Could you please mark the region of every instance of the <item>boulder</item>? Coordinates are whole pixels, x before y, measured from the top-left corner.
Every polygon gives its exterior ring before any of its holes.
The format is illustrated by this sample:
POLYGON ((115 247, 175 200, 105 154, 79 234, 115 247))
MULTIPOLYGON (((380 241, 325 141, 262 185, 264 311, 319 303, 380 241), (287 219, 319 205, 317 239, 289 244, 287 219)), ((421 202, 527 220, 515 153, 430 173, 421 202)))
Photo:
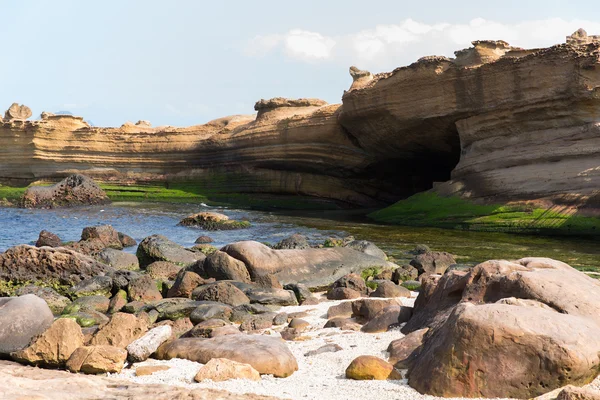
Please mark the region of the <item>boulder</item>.
POLYGON ((355 319, 340 317, 335 317, 328 320, 324 326, 324 328, 338 328, 342 330, 357 331, 361 331, 361 325, 354 320, 355 319))
POLYGON ((81 237, 81 241, 97 241, 101 243, 105 248, 122 249, 122 245, 121 240, 117 231, 110 225, 98 225, 100 226, 85 227, 82 231, 81 237))
POLYGON ((53 314, 44 300, 32 294, 28 294, 18 297, 0 298, 0 356, 6 356, 13 352, 21 350, 27 347, 33 338, 43 333, 53 322, 53 314))
POLYGON ((387 307, 401 305, 394 299, 387 299, 383 300, 371 298, 365 298, 363 299, 359 299, 352 302, 352 315, 357 318, 365 321, 369 321, 373 319, 380 311, 387 307))
POLYGON ((175 320, 183 318, 188 318, 194 310, 205 302, 199 301, 193 301, 187 298, 170 298, 153 302, 143 308, 148 309, 152 308, 158 312, 158 320, 175 320))
POLYGON ((242 321, 239 329, 244 332, 250 332, 263 330, 271 328, 273 324, 273 316, 268 314, 251 315, 249 314, 247 318, 242 321))
POLYGON ((185 248, 161 235, 152 235, 142 240, 139 245, 136 254, 140 263, 140 267, 144 268, 156 261, 167 261, 180 266, 186 266, 191 265, 199 261, 203 261, 205 257, 202 253, 198 253, 187 250, 185 248))
POLYGON ((74 298, 99 295, 100 296, 110 296, 113 286, 112 278, 108 276, 95 276, 83 280, 78 283, 69 289, 68 293, 71 298, 74 298))
POLYGON ((104 345, 98 345, 96 346, 88 346, 80 347, 73 352, 66 364, 67 369, 72 372, 80 372, 88 374, 111 373, 118 373, 122 370, 127 357, 127 353, 124 349, 116 347, 104 345))
POLYGON ((120 311, 124 308, 128 301, 128 296, 125 290, 120 289, 114 296, 110 299, 109 306, 107 313, 112 314, 120 311))
POLYGON ((418 355, 410 363, 409 384, 422 393, 450 397, 507 397, 528 398, 540 395, 567 384, 581 385, 593 380, 600 365, 600 340, 596 334, 600 321, 600 283, 565 264, 555 260, 540 258, 526 258, 514 262, 493 260, 480 264, 469 271, 452 271, 440 277, 431 276, 423 281, 424 287, 415 304, 414 316, 403 329, 408 332, 423 328, 430 329, 418 355))
POLYGON ((365 324, 361 329, 362 332, 371 333, 385 332, 392 328, 408 321, 412 315, 412 308, 403 306, 390 306, 383 309, 365 324))
POLYGON ((161 300, 163 298, 160 289, 159 291, 158 283, 154 279, 147 275, 140 275, 139 277, 135 278, 129 282, 128 291, 130 301, 139 301, 148 302, 157 300, 161 300))
POLYGON ((110 306, 110 299, 103 295, 93 295, 89 296, 83 296, 78 298, 63 309, 63 314, 71 314, 79 312, 85 312, 96 311, 102 313, 107 313, 110 306))
POLYGON ((260 287, 269 288, 279 289, 283 289, 283 287, 275 275, 269 274, 265 274, 267 275, 261 275, 254 278, 254 284, 260 287))
POLYGON ((425 335, 429 330, 428 328, 424 328, 410 333, 402 338, 392 341, 388 347, 387 351, 390 353, 388 360, 388 362, 392 364, 399 369, 407 369, 410 365, 410 360, 415 358, 423 343, 425 335))
POLYGON ((118 232, 118 236, 119 240, 120 241, 123 248, 125 248, 132 247, 137 245, 137 241, 130 236, 121 232, 118 232))
POLYGON ((344 276, 335 281, 331 286, 331 291, 337 288, 346 288, 351 289, 357 292, 362 295, 364 295, 367 293, 367 289, 365 281, 360 275, 353 273, 344 276))
POLYGON ((570 385, 561 390, 555 400, 600 400, 600 392, 589 388, 582 388, 570 385))
MULTIPOLYGON (((185 337, 189 337, 210 338, 212 333, 216 329, 221 328, 227 326, 231 326, 231 323, 221 319, 211 319, 200 322, 196 325, 187 333, 186 333, 185 337)), ((239 330, 236 326, 236 328, 239 333, 239 330)))
POLYGON ((4 118, 6 120, 25 120, 31 117, 32 113, 31 109, 24 105, 20 105, 17 103, 13 103, 8 109, 5 113, 4 118))
POLYGON ((386 261, 357 251, 350 248, 342 247, 315 249, 274 250, 256 241, 242 241, 225 246, 220 250, 245 263, 251 278, 262 275, 269 274, 275 275, 282 284, 295 283, 301 283, 311 288, 321 288, 330 284, 348 273, 357 272, 370 267, 379 266, 383 268, 398 268, 395 264, 386 261))
POLYGON ((411 265, 403 265, 398 268, 394 270, 393 274, 391 279, 394 283, 399 284, 405 281, 415 280, 418 278, 419 272, 416 268, 411 265))
POLYGON ((179 225, 186 226, 200 227, 201 228, 209 231, 224 230, 230 230, 246 228, 250 227, 250 223, 247 221, 240 221, 230 220, 229 217, 223 214, 214 212, 201 212, 190 216, 189 216, 180 221, 179 225))
POLYGON ((164 325, 153 328, 147 332, 141 337, 135 340, 128 345, 127 345, 126 349, 128 353, 128 360, 131 362, 139 362, 144 361, 150 357, 150 355, 158 349, 160 345, 167 341, 172 336, 172 326, 164 325))
POLYGON ((393 365, 377 357, 373 356, 363 355, 354 359, 347 368, 345 372, 346 378, 357 380, 396 380, 403 379, 401 375, 393 366, 393 365))
POLYGON ((217 280, 233 280, 250 283, 251 282, 250 275, 244 263, 230 256, 226 253, 221 251, 216 251, 208 256, 204 262, 203 269, 206 277, 214 278, 217 280))
POLYGON ((168 280, 175 280, 182 267, 173 263, 165 261, 155 261, 146 267, 146 273, 150 276, 155 279, 167 281, 168 280))
POLYGON ((142 336, 148 330, 147 322, 133 315, 119 312, 112 315, 109 322, 101 327, 95 334, 90 342, 91 345, 107 345, 125 349, 131 343, 142 336))
POLYGON ((113 280, 113 292, 120 290, 126 290, 128 287, 130 282, 142 275, 138 272, 129 270, 113 270, 109 275, 113 280))
POLYGON ((190 319, 192 323, 197 324, 207 320, 215 319, 219 319, 227 321, 231 318, 232 314, 232 308, 226 304, 215 302, 201 302, 206 304, 200 305, 194 309, 190 315, 190 319))
POLYGON ((46 230, 42 230, 39 235, 38 239, 35 245, 37 247, 41 247, 45 246, 52 247, 61 247, 62 243, 61 239, 55 234, 46 230))
POLYGON ((311 248, 307 240, 306 236, 299 234, 295 234, 283 239, 273 247, 278 250, 285 249, 306 249, 311 248))
POLYGON ((52 208, 73 206, 80 205, 94 205, 111 203, 105 192, 91 179, 82 175, 76 174, 68 177, 56 184, 51 186, 30 186, 25 192, 21 200, 22 207, 27 208, 52 208))
POLYGON ((0 280, 18 282, 35 282, 56 283, 71 286, 85 279, 100 275, 105 275, 112 271, 112 268, 87 256, 65 248, 53 248, 45 247, 39 248, 27 245, 20 245, 7 249, 4 253, 0 253, 0 280))
POLYGON ((57 293, 54 289, 46 287, 42 287, 33 285, 29 285, 19 288, 16 292, 16 296, 22 296, 28 294, 33 294, 43 299, 48 305, 48 306, 54 315, 60 315, 66 306, 67 306, 71 303, 70 299, 57 293))
POLYGON ((293 306, 298 304, 296 297, 293 291, 269 287, 262 287, 250 286, 242 289, 245 295, 249 298, 250 302, 266 305, 293 306))
POLYGON ((202 235, 197 238, 194 243, 199 244, 206 244, 213 243, 214 240, 212 238, 208 236, 202 235))
POLYGON ((282 286, 286 290, 291 290, 295 293, 298 303, 302 305, 306 300, 313 297, 313 296, 309 289, 306 285, 297 283, 290 283, 282 286))
POLYGON ((409 290, 390 281, 381 281, 378 286, 376 290, 370 294, 370 297, 389 298, 403 297, 410 298, 411 294, 409 290))
POLYGON ((248 364, 238 362, 223 358, 213 358, 203 365, 193 379, 197 382, 201 382, 205 380, 211 380, 214 382, 219 382, 234 379, 244 379, 256 381, 261 379, 258 371, 248 364))
POLYGON ((344 317, 348 318, 352 316, 353 312, 352 302, 348 301, 346 302, 342 302, 337 305, 329 307, 327 314, 327 319, 330 319, 338 317, 344 317))
POLYGON ((225 358, 250 365, 261 374, 271 374, 277 377, 286 377, 292 375, 298 368, 296 360, 284 342, 280 338, 258 335, 227 335, 209 339, 191 338, 179 339, 161 346, 157 355, 161 359, 182 358, 205 364, 213 358, 225 358))
MULTIPOLYGON (((74 320, 80 327, 84 328, 88 328, 107 323, 109 319, 106 315, 97 311, 92 310, 88 311, 79 311, 67 314, 63 314, 60 318, 65 318, 74 320)), ((89 341, 86 332, 83 333, 86 335, 86 343, 89 341)))
POLYGON ((139 270, 139 261, 135 255, 130 253, 127 253, 123 251, 111 248, 105 248, 95 257, 100 261, 108 265, 117 270, 139 270))
POLYGON ((194 289, 199 286, 204 284, 205 280, 195 273, 190 271, 182 270, 178 275, 172 287, 168 290, 167 297, 179 297, 190 298, 194 289))
POLYGON ((11 357, 17 361, 38 366, 51 367, 59 367, 64 365, 74 351, 78 348, 84 345, 84 336, 80 327, 74 320, 62 318, 54 321, 50 327, 32 340, 28 347, 17 351, 11 354, 11 357))
POLYGON ((201 286, 194 290, 192 296, 196 300, 212 301, 226 304, 234 307, 243 304, 250 303, 250 299, 244 294, 244 292, 237 288, 233 283, 224 281, 214 283, 201 286))
POLYGON ((385 260, 387 260, 386 254, 378 247, 374 243, 364 240, 355 240, 346 244, 345 247, 351 248, 371 256, 385 260))
POLYGON ((327 299, 332 300, 356 299, 361 297, 361 293, 357 291, 350 288, 344 287, 338 287, 330 290, 327 294, 327 299))
POLYGON ((457 263, 451 254, 444 252, 430 251, 419 254, 411 260, 410 265, 414 266, 418 271, 419 275, 426 274, 426 275, 433 274, 443 274, 450 265, 457 263))

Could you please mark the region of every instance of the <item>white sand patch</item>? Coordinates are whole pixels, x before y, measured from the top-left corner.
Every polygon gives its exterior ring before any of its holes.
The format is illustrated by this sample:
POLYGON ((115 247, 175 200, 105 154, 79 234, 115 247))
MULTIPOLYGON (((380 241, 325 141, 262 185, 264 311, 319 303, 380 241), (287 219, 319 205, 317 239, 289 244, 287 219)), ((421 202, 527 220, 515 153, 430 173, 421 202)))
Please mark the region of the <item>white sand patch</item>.
MULTIPOLYGON (((341 331, 337 328, 322 329, 327 320, 326 314, 329 307, 343 301, 329 301, 311 306, 302 306, 284 307, 280 310, 288 313, 306 311, 310 314, 302 318, 311 324, 311 328, 302 336, 309 336, 311 340, 286 342, 297 360, 300 369, 288 378, 275 378, 271 376, 263 376, 261 381, 233 380, 222 382, 207 381, 197 384, 192 380, 202 364, 180 359, 166 361, 150 360, 135 365, 119 374, 111 374, 112 377, 126 379, 139 383, 157 383, 177 385, 195 388, 209 388, 225 390, 237 393, 253 393, 291 399, 319 399, 336 400, 359 399, 398 400, 412 400, 439 399, 433 396, 421 395, 409 386, 406 380, 392 381, 356 381, 345 378, 345 370, 352 360, 361 355, 372 355, 387 359, 388 354, 386 350, 391 341, 403 337, 399 328, 383 333, 375 334, 347 331, 341 331), (134 371, 137 365, 170 365, 170 370, 157 372, 150 376, 136 377, 134 371), (309 357, 303 355, 326 344, 336 343, 344 349, 334 353, 324 353, 309 357)), ((417 293, 413 293, 413 299, 401 298, 397 299, 404 305, 412 306, 417 293)), ((275 335, 280 327, 270 333, 275 335)), ((599 386, 597 382, 591 384, 599 386)))

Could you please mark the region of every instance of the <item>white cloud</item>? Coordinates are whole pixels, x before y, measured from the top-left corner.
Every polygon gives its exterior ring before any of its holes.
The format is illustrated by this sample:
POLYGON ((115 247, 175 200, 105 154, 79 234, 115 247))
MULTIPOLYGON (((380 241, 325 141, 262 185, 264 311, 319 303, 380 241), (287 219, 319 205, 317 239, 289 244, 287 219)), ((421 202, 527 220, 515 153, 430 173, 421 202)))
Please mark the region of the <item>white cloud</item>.
POLYGON ((295 29, 283 34, 279 33, 255 37, 246 44, 246 54, 252 56, 264 56, 273 54, 304 62, 327 62, 348 65, 355 64, 362 68, 367 68, 373 71, 387 70, 413 62, 424 55, 443 55, 452 57, 454 51, 469 47, 474 40, 504 40, 515 46, 528 48, 545 47, 564 42, 565 37, 581 27, 585 29, 591 34, 600 34, 600 23, 582 20, 564 20, 560 18, 526 21, 513 24, 506 24, 477 18, 463 24, 451 24, 447 23, 427 24, 408 19, 392 25, 380 25, 353 33, 339 36, 327 36, 317 32, 295 29))

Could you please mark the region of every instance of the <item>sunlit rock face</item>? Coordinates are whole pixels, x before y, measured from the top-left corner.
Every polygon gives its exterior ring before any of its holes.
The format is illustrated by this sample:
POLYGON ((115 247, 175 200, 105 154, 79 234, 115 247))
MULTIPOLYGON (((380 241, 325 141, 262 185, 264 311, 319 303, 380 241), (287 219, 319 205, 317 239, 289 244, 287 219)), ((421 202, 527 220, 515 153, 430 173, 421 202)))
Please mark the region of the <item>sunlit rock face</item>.
POLYGON ((81 117, 43 112, 39 120, 28 120, 29 108, 13 104, 0 123, 0 180, 28 182, 44 178, 57 180, 73 173, 83 173, 95 179, 132 183, 144 181, 198 181, 224 192, 306 196, 352 206, 380 206, 435 186, 441 192, 492 201, 562 196, 588 198, 598 186, 599 114, 599 39, 580 30, 567 38, 568 43, 544 49, 520 49, 500 40, 473 41, 473 47, 455 52, 456 58, 429 56, 388 73, 375 74, 351 66, 352 85, 343 95, 341 104, 328 104, 321 100, 276 98, 257 101, 254 115, 238 115, 221 118, 202 125, 180 128, 168 126, 153 127, 149 121, 128 122, 117 128, 92 127, 81 117))

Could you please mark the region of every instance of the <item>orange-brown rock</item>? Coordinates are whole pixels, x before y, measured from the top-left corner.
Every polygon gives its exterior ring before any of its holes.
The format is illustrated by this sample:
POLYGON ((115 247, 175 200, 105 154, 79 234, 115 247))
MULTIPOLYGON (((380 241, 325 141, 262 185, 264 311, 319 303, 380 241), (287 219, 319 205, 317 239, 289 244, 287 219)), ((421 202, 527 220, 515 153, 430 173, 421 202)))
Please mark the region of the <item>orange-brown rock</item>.
POLYGON ((257 381, 261 379, 258 371, 248 364, 238 362, 223 358, 213 358, 206 363, 197 373, 194 378, 195 381, 200 382, 204 380, 210 380, 217 382, 233 379, 245 379, 257 381))
POLYGON ((121 371, 126 360, 127 353, 124 349, 112 346, 104 345, 98 345, 96 346, 88 346, 80 347, 73 352, 66 364, 67 369, 72 372, 80 372, 88 374, 108 373, 117 373, 121 371))
POLYGON ((373 356, 363 355, 354 359, 347 368, 345 374, 347 378, 357 380, 395 380, 402 379, 401 375, 393 366, 393 365, 377 357, 373 356))
POLYGON ((90 343, 93 345, 108 345, 121 348, 125 348, 135 340, 139 338, 148 330, 147 321, 132 314, 117 312, 111 317, 109 322, 102 326, 95 334, 90 343))
POLYGON ((170 367, 165 365, 151 365, 147 366, 140 366, 135 369, 135 372, 136 376, 145 376, 150 375, 156 372, 165 371, 170 369, 170 367))

